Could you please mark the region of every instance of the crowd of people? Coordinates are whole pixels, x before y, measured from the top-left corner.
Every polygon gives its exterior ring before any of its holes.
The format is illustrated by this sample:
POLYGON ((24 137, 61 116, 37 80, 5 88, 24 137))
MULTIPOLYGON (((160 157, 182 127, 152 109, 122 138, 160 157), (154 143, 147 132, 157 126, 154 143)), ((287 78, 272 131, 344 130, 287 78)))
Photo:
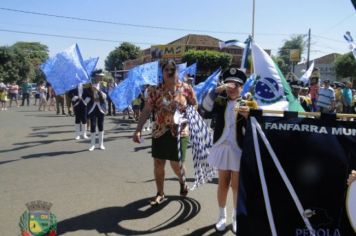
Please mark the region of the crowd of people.
MULTIPOLYGON (((163 82, 156 86, 148 86, 143 88, 142 92, 123 112, 123 118, 127 117, 137 121, 137 126, 133 136, 133 141, 141 144, 143 131, 152 129, 152 151, 153 165, 156 188, 156 193, 149 202, 153 207, 165 200, 164 184, 165 178, 165 165, 168 160, 171 167, 178 178, 179 186, 179 195, 183 197, 187 196, 189 189, 185 182, 185 158, 189 140, 189 126, 186 121, 178 125, 175 119, 176 111, 183 115, 189 105, 198 110, 198 104, 190 78, 184 81, 179 80, 175 61, 168 61, 162 64, 163 82)), ((218 207, 217 221, 215 227, 217 231, 224 231, 227 223, 227 211, 226 207, 228 191, 231 187, 233 197, 232 226, 233 232, 237 231, 236 215, 240 165, 242 150, 242 143, 249 110, 251 108, 259 108, 249 92, 243 98, 241 94, 246 78, 246 74, 237 68, 232 67, 226 70, 222 75, 218 86, 205 94, 200 109, 210 113, 214 115, 214 125, 213 142, 207 162, 218 171, 217 203, 218 207)), ((96 133, 98 129, 98 148, 104 151, 104 124, 105 116, 115 116, 117 112, 113 103, 108 95, 117 85, 113 80, 103 84, 104 75, 101 70, 97 70, 92 73, 92 84, 81 85, 63 95, 56 95, 50 83, 40 82, 37 87, 34 101, 40 111, 53 110, 60 115, 60 107, 63 115, 65 115, 64 107, 66 103, 68 115, 75 114, 75 139, 89 139, 86 129, 90 130, 90 142, 89 151, 93 151, 96 147, 96 133)), ((295 81, 289 81, 293 94, 306 111, 311 111, 347 113, 355 113, 356 96, 351 82, 339 83, 332 83, 328 80, 323 80, 320 86, 320 76, 316 73, 311 78, 308 85, 295 81)), ((26 101, 28 106, 33 87, 27 80, 20 87, 15 82, 7 85, 0 83, 0 92, 1 110, 5 110, 14 103, 19 107, 20 94, 23 107, 26 101)), ((355 180, 355 171, 349 175, 348 184, 355 180)))
POLYGON ((333 82, 328 79, 321 79, 317 68, 316 67, 313 73, 308 84, 305 84, 301 81, 297 80, 293 80, 289 81, 294 96, 299 99, 300 102, 305 111, 310 112, 336 113, 355 114, 356 112, 356 89, 353 89, 353 85, 350 80, 346 80, 342 82, 334 81, 333 82))

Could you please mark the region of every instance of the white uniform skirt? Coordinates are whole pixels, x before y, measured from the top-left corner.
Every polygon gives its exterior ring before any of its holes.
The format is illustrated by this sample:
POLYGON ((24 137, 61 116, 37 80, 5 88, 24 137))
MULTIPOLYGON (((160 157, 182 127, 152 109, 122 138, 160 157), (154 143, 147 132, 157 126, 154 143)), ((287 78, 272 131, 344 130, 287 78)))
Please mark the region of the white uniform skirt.
POLYGON ((241 154, 242 152, 240 148, 239 149, 237 145, 234 145, 225 141, 221 144, 215 146, 215 145, 210 149, 210 153, 207 160, 210 165, 219 170, 224 170, 239 171, 240 167, 241 154))

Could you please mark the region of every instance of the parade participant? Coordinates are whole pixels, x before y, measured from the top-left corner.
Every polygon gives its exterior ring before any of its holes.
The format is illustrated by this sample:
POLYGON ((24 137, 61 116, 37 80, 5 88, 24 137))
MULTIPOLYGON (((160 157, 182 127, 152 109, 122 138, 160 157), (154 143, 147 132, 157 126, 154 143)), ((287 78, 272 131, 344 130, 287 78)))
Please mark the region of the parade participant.
MULTIPOLYGON (((295 80, 297 81, 292 81, 291 80, 290 85, 292 92, 292 93, 297 100, 298 98, 298 101, 305 111, 310 112, 311 110, 311 99, 306 96, 301 94, 303 89, 304 95, 305 93, 305 88, 303 88, 303 82, 299 80, 295 80)), ((307 90, 308 92, 308 88, 306 88, 307 90)))
POLYGON ((100 70, 95 70, 92 74, 93 79, 93 83, 90 87, 89 91, 89 95, 90 99, 88 105, 88 114, 90 121, 91 143, 91 147, 90 145, 89 151, 93 151, 95 148, 96 139, 95 135, 96 129, 96 125, 98 125, 99 135, 99 147, 101 150, 105 150, 104 141, 103 143, 104 137, 104 119, 106 111, 106 102, 105 104, 106 94, 100 90, 100 82, 105 74, 100 70))
POLYGON ((68 92, 66 92, 65 95, 65 100, 67 108, 68 115, 71 116, 72 116, 72 109, 71 105, 72 106, 71 102, 72 98, 71 94, 68 92))
POLYGON ((17 107, 19 106, 18 103, 18 97, 19 87, 16 83, 15 80, 9 87, 9 91, 8 89, 10 100, 9 107, 13 106, 12 105, 12 101, 15 101, 17 107))
POLYGON ((75 118, 75 139, 79 141, 81 134, 85 140, 89 138, 86 134, 87 126, 87 105, 90 99, 88 89, 83 88, 83 84, 79 84, 77 88, 69 92, 72 94, 72 104, 74 112, 75 118))
MULTIPOLYGON (((187 146, 189 139, 189 128, 185 123, 181 128, 181 151, 177 147, 177 134, 178 128, 173 119, 173 115, 177 109, 183 113, 188 105, 197 106, 196 98, 192 87, 183 82, 179 81, 175 62, 171 60, 162 64, 163 76, 163 83, 155 87, 150 87, 148 91, 148 96, 145 102, 145 106, 140 117, 136 130, 133 135, 133 142, 140 143, 141 139, 142 129, 145 123, 150 116, 154 111, 155 119, 152 131, 152 155, 154 163, 154 171, 157 193, 150 201, 151 206, 160 204, 165 198, 164 190, 165 168, 166 161, 169 160, 174 173, 178 176, 180 185, 180 195, 185 197, 188 193, 188 188, 181 174, 180 169, 178 155, 179 150, 182 156, 182 160, 184 160, 187 146)), ((183 166, 181 171, 185 171, 183 166)))
POLYGON ((239 172, 240 168, 240 160, 242 152, 242 148, 243 130, 245 125, 249 107, 257 108, 257 103, 254 101, 243 100, 240 94, 242 90, 243 85, 246 80, 246 75, 240 70, 236 68, 231 68, 223 73, 224 84, 223 84, 212 90, 203 98, 203 108, 208 111, 216 114, 216 121, 213 140, 214 144, 210 151, 208 159, 209 164, 218 169, 218 174, 219 178, 218 183, 217 197, 219 209, 219 213, 218 220, 215 226, 217 231, 224 231, 226 226, 226 205, 229 186, 231 186, 233 195, 233 205, 234 207, 232 221, 233 231, 236 232, 236 210, 238 195, 239 172), (222 92, 226 92, 226 96, 219 96, 222 92), (238 106, 238 113, 236 110, 238 106))
POLYGON ((64 110, 64 96, 63 94, 61 95, 57 95, 55 96, 56 106, 56 114, 59 115, 60 113, 60 107, 62 111, 62 115, 66 115, 65 111, 64 110))

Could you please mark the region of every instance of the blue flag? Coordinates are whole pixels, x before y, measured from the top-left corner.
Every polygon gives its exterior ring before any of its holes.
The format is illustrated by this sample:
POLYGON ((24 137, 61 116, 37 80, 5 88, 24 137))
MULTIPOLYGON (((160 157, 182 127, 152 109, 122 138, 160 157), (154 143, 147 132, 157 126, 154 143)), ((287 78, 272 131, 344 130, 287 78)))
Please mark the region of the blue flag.
POLYGON ((93 72, 96 67, 97 63, 99 59, 99 57, 95 57, 97 58, 90 58, 84 61, 84 66, 89 76, 90 76, 92 72, 93 72))
POLYGON ((65 51, 57 54, 53 57, 48 59, 45 63, 43 63, 40 67, 46 76, 46 80, 51 84, 54 90, 57 95, 63 94, 68 91, 77 87, 78 84, 80 83, 84 84, 90 82, 90 76, 87 71, 85 67, 83 59, 77 44, 75 44, 65 51))
POLYGON ((211 89, 215 88, 221 72, 221 70, 220 68, 217 70, 212 74, 204 81, 193 87, 194 90, 197 98, 198 104, 202 104, 202 100, 206 92, 207 92, 211 89))
POLYGON ((159 63, 158 61, 152 62, 137 66, 128 71, 127 77, 124 81, 119 84, 109 95, 114 104, 116 108, 120 111, 128 107, 135 98, 140 94, 142 86, 147 85, 158 85, 159 81, 158 79, 159 63))
MULTIPOLYGON (((197 69, 197 63, 195 63, 191 65, 180 71, 179 72, 179 77, 180 81, 184 81, 185 74, 186 75, 188 74, 193 76, 195 77, 197 69)), ((193 83, 194 85, 194 80, 193 83)))
POLYGON ((252 74, 246 81, 243 86, 243 88, 241 92, 241 96, 243 96, 248 92, 250 91, 251 87, 255 82, 256 75, 254 74, 252 74))

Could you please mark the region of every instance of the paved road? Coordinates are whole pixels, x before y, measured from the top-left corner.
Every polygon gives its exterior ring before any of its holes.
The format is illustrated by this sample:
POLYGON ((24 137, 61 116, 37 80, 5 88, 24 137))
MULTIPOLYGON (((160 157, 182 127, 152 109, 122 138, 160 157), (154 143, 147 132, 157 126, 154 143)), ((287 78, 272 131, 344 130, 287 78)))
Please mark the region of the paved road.
MULTIPOLYGON (((216 180, 190 193, 187 198, 178 197, 179 184, 171 169, 167 165, 165 191, 169 199, 157 207, 152 208, 148 204, 148 199, 155 194, 152 161, 150 154, 150 136, 147 132, 144 144, 134 144, 131 140, 131 135, 136 125, 130 120, 123 120, 121 116, 111 117, 106 117, 105 124, 105 151, 96 150, 92 152, 87 151, 89 141, 74 141, 74 117, 57 116, 54 112, 39 112, 35 106, 25 107, 0 111, 0 235, 5 236, 19 235, 20 230, 18 225, 21 214, 26 210, 25 204, 34 200, 43 200, 53 203, 51 210, 58 218, 58 230, 61 235, 77 235, 81 236, 106 235, 216 235, 213 225, 217 217, 218 208, 216 201, 216 180)), ((188 180, 192 185, 193 175, 191 157, 189 152, 187 161, 188 173, 188 180)), ((229 200, 228 215, 231 216, 232 201, 229 193, 229 200)), ((224 235, 233 235, 230 226, 224 235)))

